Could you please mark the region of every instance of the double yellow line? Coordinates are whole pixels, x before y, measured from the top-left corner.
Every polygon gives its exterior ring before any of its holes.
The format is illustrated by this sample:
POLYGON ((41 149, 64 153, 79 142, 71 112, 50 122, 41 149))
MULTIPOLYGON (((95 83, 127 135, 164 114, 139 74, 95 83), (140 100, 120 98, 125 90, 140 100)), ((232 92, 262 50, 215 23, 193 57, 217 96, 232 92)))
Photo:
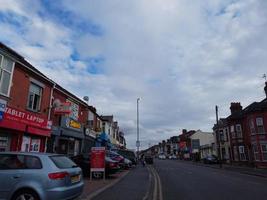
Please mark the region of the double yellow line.
POLYGON ((148 165, 148 169, 150 174, 149 177, 150 184, 152 187, 152 179, 153 181, 153 191, 151 186, 150 188, 149 191, 149 195, 148 192, 147 195, 142 199, 145 200, 151 199, 154 200, 163 200, 162 189, 161 181, 158 173, 154 167, 150 165, 148 165), (152 197, 150 195, 153 194, 152 197), (150 196, 150 198, 148 197, 150 196))

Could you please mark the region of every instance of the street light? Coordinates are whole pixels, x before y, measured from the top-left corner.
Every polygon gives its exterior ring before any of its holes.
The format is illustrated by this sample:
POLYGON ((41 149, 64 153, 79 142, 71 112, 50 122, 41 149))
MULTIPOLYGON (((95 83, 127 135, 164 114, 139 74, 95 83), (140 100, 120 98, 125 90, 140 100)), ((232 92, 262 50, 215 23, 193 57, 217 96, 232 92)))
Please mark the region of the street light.
POLYGON ((138 159, 139 157, 139 149, 140 145, 139 136, 139 104, 140 98, 137 98, 137 142, 136 140, 137 153, 138 159))

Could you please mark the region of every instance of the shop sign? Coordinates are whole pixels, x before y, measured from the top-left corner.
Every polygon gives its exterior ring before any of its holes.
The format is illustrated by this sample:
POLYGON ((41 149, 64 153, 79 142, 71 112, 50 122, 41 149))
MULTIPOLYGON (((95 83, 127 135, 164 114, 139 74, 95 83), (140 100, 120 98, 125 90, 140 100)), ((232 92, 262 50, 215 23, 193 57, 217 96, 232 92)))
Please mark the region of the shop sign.
POLYGON ((68 128, 81 129, 82 126, 81 123, 78 122, 74 120, 68 118, 66 121, 66 125, 68 128))
POLYGON ((58 106, 54 108, 54 114, 59 115, 70 114, 71 112, 71 103, 69 102, 61 102, 58 106))
POLYGON ((91 172, 102 172, 100 171, 104 172, 105 170, 105 147, 92 147, 91 150, 91 172))
POLYGON ((7 101, 6 101, 2 99, 0 99, 0 122, 3 118, 3 117, 6 107, 7 101))
POLYGON ((69 117, 75 120, 78 120, 79 112, 79 105, 74 103, 75 102, 73 102, 69 100, 65 101, 68 103, 70 103, 70 112, 69 117))
POLYGON ((5 119, 22 123, 35 127, 51 130, 51 128, 52 122, 47 120, 47 119, 34 115, 28 112, 22 111, 14 108, 8 107, 6 107, 4 114, 4 119, 5 119))
POLYGON ((91 128, 86 128, 85 130, 85 134, 86 136, 90 136, 94 138, 96 138, 96 132, 90 129, 91 128))

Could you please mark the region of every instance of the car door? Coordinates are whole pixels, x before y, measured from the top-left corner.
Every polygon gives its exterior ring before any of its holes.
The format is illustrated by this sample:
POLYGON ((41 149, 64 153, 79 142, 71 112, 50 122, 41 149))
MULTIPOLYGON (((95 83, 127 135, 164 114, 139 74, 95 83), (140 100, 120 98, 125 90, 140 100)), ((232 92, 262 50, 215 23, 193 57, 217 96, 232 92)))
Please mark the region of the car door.
POLYGON ((10 193, 16 184, 20 181, 21 177, 21 170, 20 172, 21 167, 20 162, 17 157, 17 155, 11 154, 0 154, 0 200, 3 199, 7 199, 10 195, 10 193))

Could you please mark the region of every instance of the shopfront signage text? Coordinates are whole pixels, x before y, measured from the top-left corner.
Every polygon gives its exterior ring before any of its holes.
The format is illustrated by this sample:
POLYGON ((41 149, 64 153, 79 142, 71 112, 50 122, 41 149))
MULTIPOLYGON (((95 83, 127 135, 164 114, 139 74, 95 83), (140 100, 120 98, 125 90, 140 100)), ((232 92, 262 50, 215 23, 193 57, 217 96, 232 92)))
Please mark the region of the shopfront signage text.
POLYGON ((71 112, 71 103, 69 102, 64 102, 60 103, 56 108, 55 106, 54 113, 54 114, 61 115, 66 114, 70 114, 71 112))
POLYGON ((14 108, 8 107, 6 107, 4 115, 4 119, 6 119, 19 122, 22 123, 32 126, 45 129, 51 129, 51 121, 48 121, 48 120, 30 113, 19 110, 14 108))
POLYGON ((81 129, 82 126, 81 123, 78 122, 69 118, 67 119, 66 120, 66 125, 68 128, 81 129))

